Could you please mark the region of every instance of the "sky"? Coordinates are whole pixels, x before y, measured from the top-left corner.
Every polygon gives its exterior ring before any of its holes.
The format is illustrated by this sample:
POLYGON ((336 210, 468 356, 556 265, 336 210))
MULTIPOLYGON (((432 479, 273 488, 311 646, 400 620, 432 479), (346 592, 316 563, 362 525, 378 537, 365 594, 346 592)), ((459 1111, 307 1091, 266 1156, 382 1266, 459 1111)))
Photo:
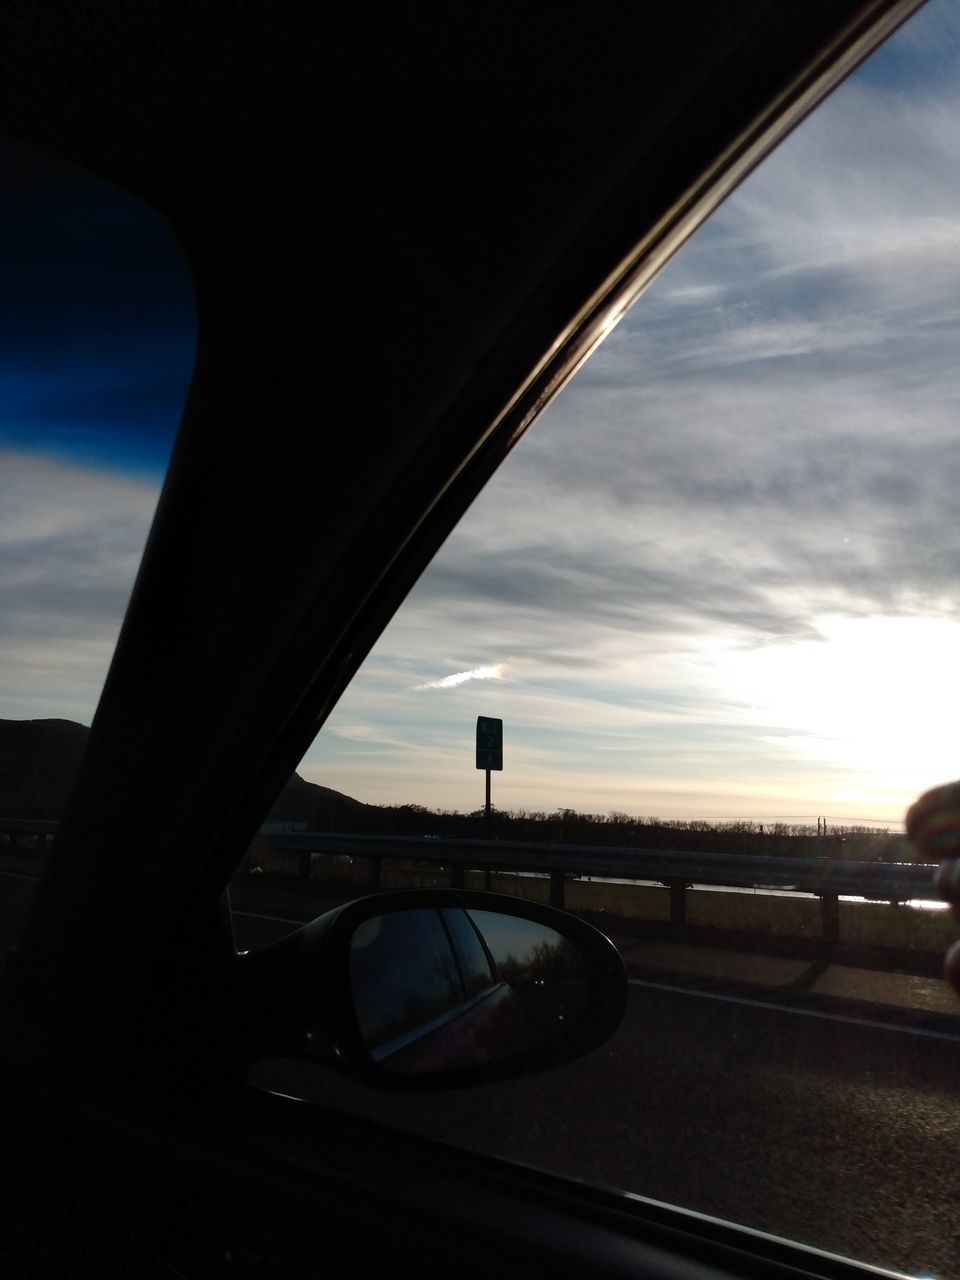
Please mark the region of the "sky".
POLYGON ((119 631, 173 444, 189 381, 195 345, 192 290, 178 246, 162 218, 125 195, 21 145, 0 141, 0 440, 0 719, 67 718, 90 724, 119 631))
MULTIPOLYGON (((934 0, 803 124, 676 255, 609 339, 539 419, 454 532, 384 634, 302 763, 301 775, 368 801, 471 810, 483 802, 484 776, 473 767, 476 716, 504 718, 504 772, 493 777, 493 802, 505 808, 611 810, 662 817, 891 824, 921 789, 960 773, 960 684, 953 674, 960 645, 960 532, 953 517, 960 480, 960 0, 934 0)), ((194 327, 190 286, 169 231, 134 202, 8 147, 0 151, 0 266, 6 295, 17 298, 0 327, 0 716, 91 718, 139 559, 189 379, 194 327)))

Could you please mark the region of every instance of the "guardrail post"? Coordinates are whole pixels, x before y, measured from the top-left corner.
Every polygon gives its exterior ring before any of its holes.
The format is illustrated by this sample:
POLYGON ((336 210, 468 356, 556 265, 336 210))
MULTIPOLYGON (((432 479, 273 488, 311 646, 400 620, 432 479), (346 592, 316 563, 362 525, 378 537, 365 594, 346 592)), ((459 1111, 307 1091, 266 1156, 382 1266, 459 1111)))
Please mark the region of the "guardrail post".
MULTIPOLYGON (((935 866, 808 858, 614 848, 569 845, 562 848, 562 864, 600 879, 639 878, 668 887, 670 925, 687 924, 686 889, 697 884, 788 889, 821 899, 823 945, 829 948, 839 940, 838 895, 863 896, 872 900, 905 902, 932 896, 935 866)), ((263 832, 252 844, 257 857, 283 875, 306 879, 322 872, 310 865, 306 851, 322 855, 354 854, 358 865, 350 882, 377 885, 390 878, 382 862, 375 868, 373 859, 423 862, 428 844, 418 837, 384 837, 313 832, 263 832)), ((469 867, 484 871, 484 886, 504 867, 513 875, 534 872, 550 876, 553 866, 549 848, 535 842, 492 842, 484 840, 437 839, 429 843, 427 863, 433 870, 432 880, 463 887, 469 867)), ((24 845, 37 846, 38 857, 55 834, 56 825, 30 820, 0 818, 0 847, 13 850, 24 845)), ((566 893, 563 884, 553 878, 547 893, 552 902, 561 902, 566 893)))
POLYGON ((550 873, 550 906, 563 910, 564 907, 564 874, 561 872, 554 871, 550 873))
POLYGON ((683 926, 686 922, 686 882, 682 880, 671 880, 669 884, 670 896, 670 925, 683 926))
POLYGON ((825 892, 821 894, 822 914, 822 938, 825 943, 834 944, 839 940, 839 899, 836 892, 825 892))

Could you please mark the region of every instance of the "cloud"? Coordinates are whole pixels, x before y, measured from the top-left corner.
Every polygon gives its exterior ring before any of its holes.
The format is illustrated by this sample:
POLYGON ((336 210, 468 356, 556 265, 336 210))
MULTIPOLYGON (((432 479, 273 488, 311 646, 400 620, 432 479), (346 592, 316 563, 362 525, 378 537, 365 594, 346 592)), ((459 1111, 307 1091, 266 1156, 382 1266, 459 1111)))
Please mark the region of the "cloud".
POLYGON ((90 723, 114 648, 158 496, 155 484, 18 450, 0 449, 0 670, 0 718, 66 717, 90 723))
POLYGON ((24 144, 0 140, 0 167, 10 182, 0 212, 0 261, 6 302, 0 324, 0 717, 62 716, 89 723, 97 703, 139 563, 183 405, 194 354, 194 300, 189 274, 173 232, 155 210, 90 175, 24 144))
POLYGON ((413 686, 414 690, 421 690, 457 687, 469 681, 480 680, 496 680, 501 679, 506 665, 498 662, 497 664, 479 666, 468 670, 455 673, 438 679, 413 686))

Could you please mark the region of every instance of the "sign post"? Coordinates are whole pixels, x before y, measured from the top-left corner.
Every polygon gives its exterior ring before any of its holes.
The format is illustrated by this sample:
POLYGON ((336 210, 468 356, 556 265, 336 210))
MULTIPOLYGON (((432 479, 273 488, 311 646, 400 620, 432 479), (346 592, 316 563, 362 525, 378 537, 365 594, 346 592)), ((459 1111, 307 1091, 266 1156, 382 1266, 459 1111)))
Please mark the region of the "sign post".
MULTIPOLYGON (((503 719, 479 716, 477 720, 476 735, 476 768, 485 770, 485 820, 488 839, 492 834, 491 771, 503 771, 503 719)), ((489 871, 485 877, 486 887, 489 888, 489 871)))

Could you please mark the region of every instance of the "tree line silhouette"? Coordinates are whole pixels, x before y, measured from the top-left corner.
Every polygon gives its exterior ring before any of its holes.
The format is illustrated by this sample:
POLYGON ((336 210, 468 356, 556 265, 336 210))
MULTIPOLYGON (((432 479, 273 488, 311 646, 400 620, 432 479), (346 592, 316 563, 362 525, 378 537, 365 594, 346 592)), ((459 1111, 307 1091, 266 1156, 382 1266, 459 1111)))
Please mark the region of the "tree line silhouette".
POLYGON ((891 862, 910 861, 910 852, 904 834, 865 826, 833 824, 819 818, 817 825, 781 822, 674 820, 633 816, 619 810, 600 815, 562 807, 553 811, 496 809, 489 827, 483 809, 466 812, 430 808, 414 804, 395 806, 364 805, 345 813, 330 804, 317 803, 311 817, 312 830, 368 834, 494 840, 796 857, 823 857, 891 862))

